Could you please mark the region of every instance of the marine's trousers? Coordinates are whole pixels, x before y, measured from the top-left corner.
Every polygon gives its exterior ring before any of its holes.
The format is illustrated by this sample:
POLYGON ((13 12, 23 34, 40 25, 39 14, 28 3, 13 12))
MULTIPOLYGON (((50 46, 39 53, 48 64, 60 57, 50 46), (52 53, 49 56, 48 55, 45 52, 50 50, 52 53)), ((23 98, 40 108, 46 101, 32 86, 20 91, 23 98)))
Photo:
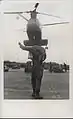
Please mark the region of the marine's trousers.
POLYGON ((36 77, 35 74, 32 73, 31 81, 32 83, 33 92, 37 93, 41 92, 40 91, 41 86, 42 76, 36 77))

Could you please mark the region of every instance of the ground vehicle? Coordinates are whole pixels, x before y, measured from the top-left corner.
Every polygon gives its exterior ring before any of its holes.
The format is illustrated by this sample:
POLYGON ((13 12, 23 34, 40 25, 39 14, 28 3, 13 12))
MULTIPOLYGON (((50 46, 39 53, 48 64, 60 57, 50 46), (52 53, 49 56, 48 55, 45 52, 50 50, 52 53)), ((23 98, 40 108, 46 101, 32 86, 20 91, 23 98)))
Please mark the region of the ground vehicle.
POLYGON ((20 67, 16 65, 14 65, 13 64, 12 69, 20 69, 20 67))
POLYGON ((5 65, 4 68, 4 72, 8 72, 9 71, 9 67, 5 65))
POLYGON ((52 71, 50 72, 60 73, 64 73, 63 67, 62 69, 59 65, 55 65, 57 66, 52 66, 52 71))

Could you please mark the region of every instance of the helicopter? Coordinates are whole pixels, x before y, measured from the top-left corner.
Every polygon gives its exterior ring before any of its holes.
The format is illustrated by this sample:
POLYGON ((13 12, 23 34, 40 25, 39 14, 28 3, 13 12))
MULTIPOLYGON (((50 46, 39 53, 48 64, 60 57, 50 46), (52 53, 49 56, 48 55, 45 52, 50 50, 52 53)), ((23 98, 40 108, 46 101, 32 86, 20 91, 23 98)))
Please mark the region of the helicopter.
MULTIPOLYGON (((21 17, 27 21, 27 29, 26 30, 29 40, 24 40, 23 42, 25 46, 29 46, 38 45, 43 46, 47 46, 48 42, 48 40, 46 39, 42 39, 42 36, 41 25, 39 21, 37 18, 38 13, 39 14, 46 15, 58 18, 59 18, 61 17, 57 16, 45 13, 41 13, 36 11, 38 6, 39 6, 39 3, 36 3, 33 10, 31 11, 17 12, 4 12, 4 14, 17 14, 21 17), (26 17, 24 17, 23 13, 29 13, 31 17, 29 18, 31 19, 27 19, 26 17)), ((55 23, 47 24, 43 24, 42 26, 56 25, 61 24, 65 24, 70 22, 61 22, 59 23, 55 23)))

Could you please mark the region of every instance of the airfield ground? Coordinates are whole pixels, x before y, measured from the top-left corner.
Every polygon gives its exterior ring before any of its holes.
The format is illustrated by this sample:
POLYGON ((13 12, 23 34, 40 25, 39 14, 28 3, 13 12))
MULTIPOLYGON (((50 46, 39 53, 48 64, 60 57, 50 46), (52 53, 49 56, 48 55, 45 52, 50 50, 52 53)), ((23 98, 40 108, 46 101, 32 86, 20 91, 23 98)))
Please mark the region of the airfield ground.
MULTIPOLYGON (((31 76, 30 72, 29 74, 24 72, 24 69, 10 69, 9 72, 4 72, 4 99, 32 99, 31 95, 32 93, 31 80, 31 76)), ((44 71, 44 73, 42 81, 41 90, 40 94, 45 98, 43 99, 52 99, 50 100, 54 99, 57 100, 57 99, 61 100, 59 99, 69 99, 69 75, 68 71, 67 73, 49 73, 49 71, 44 71)))

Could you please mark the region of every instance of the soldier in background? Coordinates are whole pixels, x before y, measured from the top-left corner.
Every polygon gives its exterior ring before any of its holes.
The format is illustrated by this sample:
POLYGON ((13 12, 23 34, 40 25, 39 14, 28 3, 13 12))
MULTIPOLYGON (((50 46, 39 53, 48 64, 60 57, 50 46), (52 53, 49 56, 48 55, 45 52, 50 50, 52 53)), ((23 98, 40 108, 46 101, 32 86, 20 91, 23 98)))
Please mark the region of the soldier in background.
POLYGON ((34 45, 36 46, 23 46, 20 42, 19 44, 20 48, 24 50, 29 51, 31 52, 33 56, 32 60, 33 64, 32 72, 31 79, 33 91, 32 96, 36 99, 41 99, 44 97, 41 97, 39 93, 40 93, 41 82, 43 75, 43 62, 46 58, 46 53, 44 48, 40 46, 34 45))
POLYGON ((64 65, 65 72, 67 72, 67 66, 65 62, 64 65))
POLYGON ((50 65, 49 70, 52 74, 52 63, 50 61, 49 67, 50 65))

